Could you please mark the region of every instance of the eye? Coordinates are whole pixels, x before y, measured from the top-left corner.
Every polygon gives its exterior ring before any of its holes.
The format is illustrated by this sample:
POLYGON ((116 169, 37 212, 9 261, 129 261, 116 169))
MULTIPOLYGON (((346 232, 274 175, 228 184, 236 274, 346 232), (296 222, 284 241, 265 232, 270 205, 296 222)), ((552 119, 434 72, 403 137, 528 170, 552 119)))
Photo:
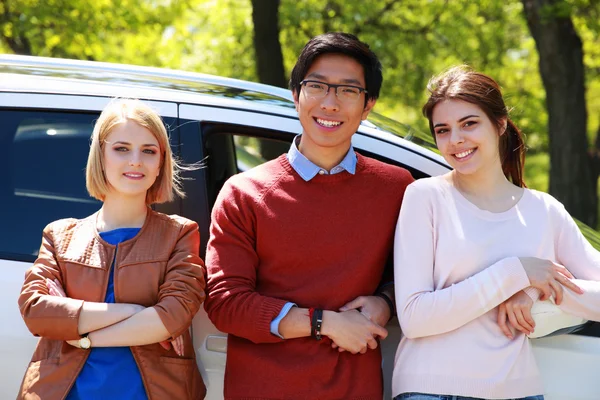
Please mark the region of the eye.
POLYGON ((439 129, 434 131, 436 135, 440 135, 449 131, 448 130, 447 128, 441 128, 439 129))
POLYGON ((317 89, 324 89, 325 86, 323 84, 316 82, 309 82, 307 86, 310 88, 317 89))
POLYGON ((142 151, 146 154, 148 154, 152 155, 156 154, 156 151, 152 149, 145 149, 142 151))
POLYGON ((468 127, 476 125, 478 122, 473 120, 469 120, 464 123, 464 127, 468 127))
POLYGON ((115 147, 114 150, 120 152, 124 152, 128 151, 128 148, 123 146, 118 146, 120 147, 115 147))

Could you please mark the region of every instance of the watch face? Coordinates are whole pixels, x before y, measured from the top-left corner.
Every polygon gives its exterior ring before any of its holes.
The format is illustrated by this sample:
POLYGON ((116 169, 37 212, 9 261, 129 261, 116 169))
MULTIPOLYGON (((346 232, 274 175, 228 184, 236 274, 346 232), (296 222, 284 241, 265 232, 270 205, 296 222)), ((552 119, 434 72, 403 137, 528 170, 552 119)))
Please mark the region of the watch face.
POLYGON ((83 349, 89 349, 91 346, 91 342, 89 338, 88 337, 84 337, 79 340, 80 347, 83 349))

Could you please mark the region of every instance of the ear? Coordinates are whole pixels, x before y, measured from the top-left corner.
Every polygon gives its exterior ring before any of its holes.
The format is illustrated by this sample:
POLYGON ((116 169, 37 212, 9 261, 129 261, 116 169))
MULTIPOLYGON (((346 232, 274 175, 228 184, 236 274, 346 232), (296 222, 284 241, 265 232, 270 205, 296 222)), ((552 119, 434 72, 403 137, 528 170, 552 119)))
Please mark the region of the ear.
POLYGON ((298 92, 294 89, 293 88, 292 93, 293 97, 296 110, 296 111, 298 110, 299 100, 299 92, 298 92))
POLYGON ((504 117, 499 120, 499 136, 501 136, 505 134, 507 129, 507 117, 504 117))
POLYGON ((362 113, 361 119, 364 120, 366 120, 373 107, 375 106, 376 100, 377 99, 371 98, 367 101, 367 102, 364 109, 362 113))

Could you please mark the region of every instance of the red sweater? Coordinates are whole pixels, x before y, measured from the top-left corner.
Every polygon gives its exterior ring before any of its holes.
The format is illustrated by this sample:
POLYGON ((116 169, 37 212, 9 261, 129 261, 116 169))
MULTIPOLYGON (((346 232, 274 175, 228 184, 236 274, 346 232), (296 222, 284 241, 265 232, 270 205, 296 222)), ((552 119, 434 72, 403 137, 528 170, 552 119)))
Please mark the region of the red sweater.
POLYGON ((384 266, 392 247, 394 232, 405 188, 413 179, 408 171, 359 155, 355 176, 346 172, 333 175, 318 175, 306 183, 289 164, 286 154, 278 158, 228 180, 221 191, 213 209, 211 231, 206 258, 208 274, 208 297, 204 304, 209 317, 219 330, 229 333, 224 396, 228 399, 381 399, 383 395, 380 350, 368 350, 366 354, 341 353, 331 348, 329 339, 318 341, 312 338, 283 340, 270 333, 270 324, 279 314, 286 302, 294 302, 300 307, 316 307, 336 311, 343 305, 361 295, 372 295, 381 281, 384 266))

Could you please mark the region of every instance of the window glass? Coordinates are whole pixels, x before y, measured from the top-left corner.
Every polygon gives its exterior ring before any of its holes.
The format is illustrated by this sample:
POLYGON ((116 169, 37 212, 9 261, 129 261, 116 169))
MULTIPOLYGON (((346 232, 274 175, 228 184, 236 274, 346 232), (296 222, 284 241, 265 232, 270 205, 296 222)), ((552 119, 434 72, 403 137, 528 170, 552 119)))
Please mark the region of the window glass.
POLYGON ((71 217, 80 218, 90 215, 100 207, 100 203, 88 195, 85 185, 85 169, 89 148, 89 141, 97 114, 0 110, 0 123, 3 128, 0 134, 0 185, 0 253, 6 254, 8 258, 32 260, 38 252, 43 228, 50 222, 62 218, 71 217))
POLYGON ((282 154, 287 153, 291 143, 274 139, 248 136, 234 135, 234 141, 238 171, 242 172, 275 158, 282 154))

